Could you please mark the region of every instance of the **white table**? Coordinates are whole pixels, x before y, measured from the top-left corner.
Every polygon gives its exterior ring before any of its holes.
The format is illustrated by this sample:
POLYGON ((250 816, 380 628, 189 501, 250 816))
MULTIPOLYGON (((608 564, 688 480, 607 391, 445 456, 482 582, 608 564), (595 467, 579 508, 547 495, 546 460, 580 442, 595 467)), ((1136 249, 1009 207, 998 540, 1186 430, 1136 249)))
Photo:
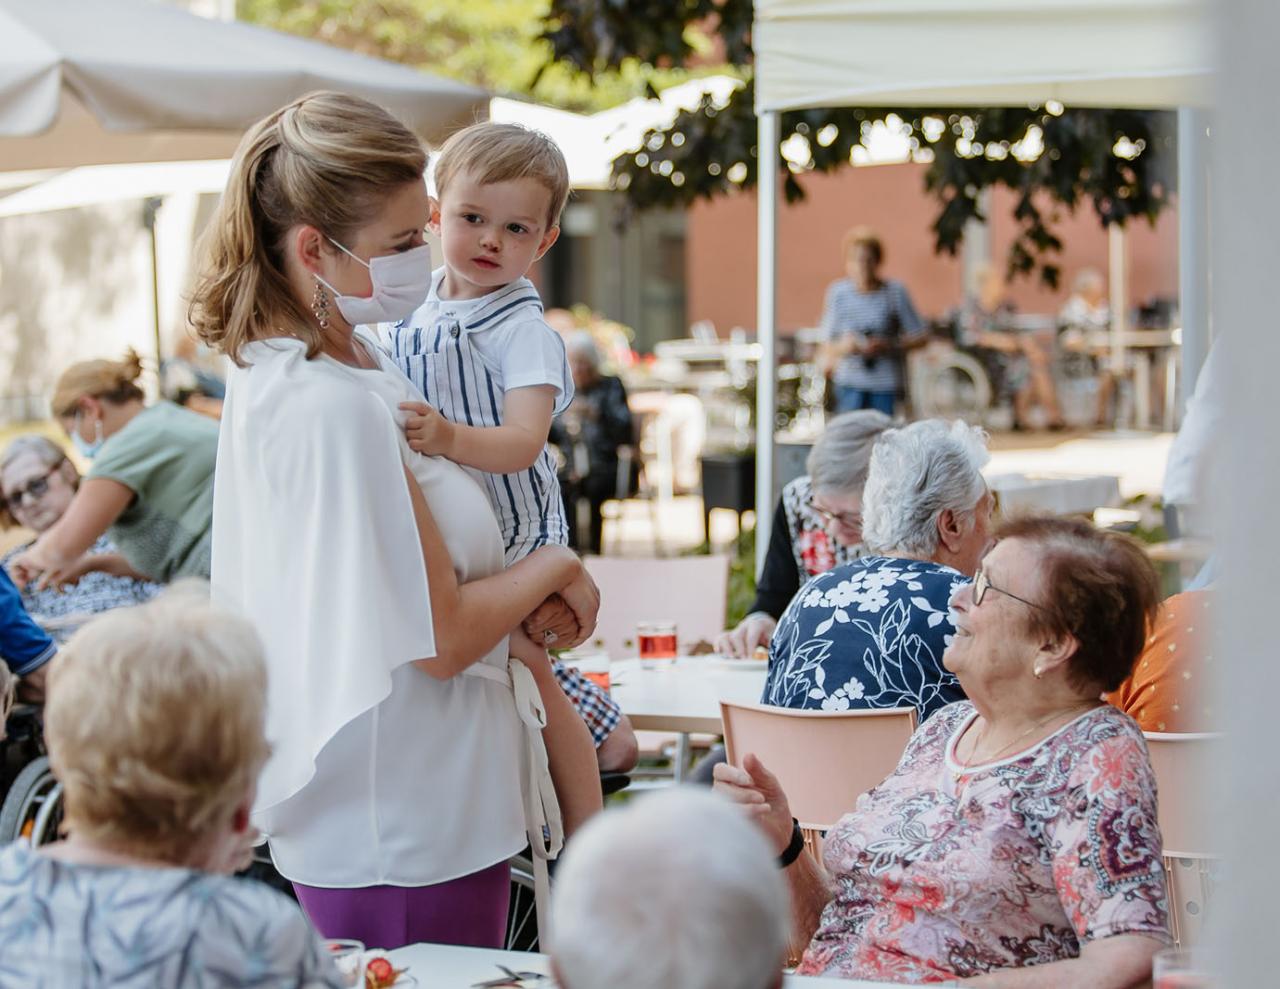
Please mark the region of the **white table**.
MULTIPOLYGON (((717 735, 722 733, 719 703, 721 699, 744 703, 758 703, 764 687, 765 671, 760 663, 754 662, 735 668, 727 661, 705 655, 663 662, 658 668, 644 668, 636 658, 618 660, 608 665, 611 682, 611 694, 635 729, 677 733, 674 773, 676 782, 684 782, 689 762, 689 734, 696 733, 717 735)), ((567 664, 586 670, 602 669, 598 661, 587 660, 579 663, 566 659, 567 664)))
MULTIPOLYGON (((549 973, 549 961, 547 955, 422 943, 391 951, 388 955, 396 967, 408 967, 410 975, 416 977, 419 986, 434 989, 469 989, 473 984, 499 977, 502 973, 495 967, 500 963, 515 971, 534 971, 544 974, 549 973)), ((853 980, 801 977, 789 975, 784 978, 784 989, 875 989, 889 984, 853 980)))
POLYGON ((986 478, 989 488, 998 493, 1002 510, 1006 515, 1011 511, 1022 513, 1033 511, 1058 515, 1089 514, 1099 507, 1112 507, 1122 502, 1119 486, 1119 477, 1112 475, 1082 475, 1059 473, 1039 472, 1026 474, 1016 473, 992 475, 986 478))
POLYGON ((722 732, 719 704, 721 699, 749 703, 758 703, 764 687, 765 671, 755 662, 736 670, 728 665, 731 661, 699 656, 682 657, 659 668, 644 669, 637 659, 620 660, 610 664, 611 694, 636 729, 688 733, 718 734, 722 732))

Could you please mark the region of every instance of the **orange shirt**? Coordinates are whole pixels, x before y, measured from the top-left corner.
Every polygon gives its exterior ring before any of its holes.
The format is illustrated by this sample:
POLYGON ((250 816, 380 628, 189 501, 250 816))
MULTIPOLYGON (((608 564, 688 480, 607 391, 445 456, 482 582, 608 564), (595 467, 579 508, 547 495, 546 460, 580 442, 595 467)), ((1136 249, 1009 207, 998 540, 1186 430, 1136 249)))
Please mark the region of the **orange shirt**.
POLYGON ((1220 726, 1214 717, 1208 673, 1212 659, 1211 608, 1212 593, 1207 590, 1177 594, 1165 601, 1144 649, 1128 679, 1114 692, 1104 697, 1135 719, 1145 732, 1202 732, 1215 730, 1220 726))

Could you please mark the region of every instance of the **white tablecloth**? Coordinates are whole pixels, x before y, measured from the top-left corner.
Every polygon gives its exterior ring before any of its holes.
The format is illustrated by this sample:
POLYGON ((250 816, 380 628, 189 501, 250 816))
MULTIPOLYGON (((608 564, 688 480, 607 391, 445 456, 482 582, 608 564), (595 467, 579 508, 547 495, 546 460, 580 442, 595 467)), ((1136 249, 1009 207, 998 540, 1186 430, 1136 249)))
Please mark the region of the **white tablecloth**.
POLYGON ((1120 477, 1112 475, 1078 475, 1047 473, 1023 474, 1011 473, 988 476, 986 480, 990 489, 998 493, 1003 514, 1032 512, 1059 515, 1088 514, 1099 508, 1119 505, 1122 501, 1119 486, 1120 477))
POLYGON ((722 699, 745 703, 759 703, 764 686, 765 672, 760 663, 751 662, 735 668, 733 661, 701 656, 681 658, 660 669, 642 669, 638 660, 622 660, 610 664, 611 694, 637 730, 719 734, 722 729, 718 702, 722 699))
MULTIPOLYGON (((392 951, 390 957, 396 967, 408 967, 410 975, 416 977, 419 986, 434 989, 467 989, 475 983, 499 977, 502 973, 495 966, 500 963, 515 971, 533 971, 545 974, 549 972, 549 962, 546 955, 431 944, 416 944, 392 951)), ((850 980, 786 976, 783 983, 786 989, 875 989, 889 984, 850 980)))

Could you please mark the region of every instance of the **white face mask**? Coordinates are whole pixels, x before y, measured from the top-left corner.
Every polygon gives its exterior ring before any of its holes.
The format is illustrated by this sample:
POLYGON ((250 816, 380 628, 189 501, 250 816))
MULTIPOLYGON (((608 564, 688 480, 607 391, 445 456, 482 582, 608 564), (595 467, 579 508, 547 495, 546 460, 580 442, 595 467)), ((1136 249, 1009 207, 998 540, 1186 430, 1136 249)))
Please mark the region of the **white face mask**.
POLYGON ((408 317, 425 301, 430 289, 432 274, 430 245, 424 244, 404 252, 376 257, 367 262, 330 237, 335 246, 369 269, 372 283, 372 294, 368 297, 342 295, 319 275, 315 276, 333 295, 339 311, 346 322, 353 326, 399 321, 408 317))

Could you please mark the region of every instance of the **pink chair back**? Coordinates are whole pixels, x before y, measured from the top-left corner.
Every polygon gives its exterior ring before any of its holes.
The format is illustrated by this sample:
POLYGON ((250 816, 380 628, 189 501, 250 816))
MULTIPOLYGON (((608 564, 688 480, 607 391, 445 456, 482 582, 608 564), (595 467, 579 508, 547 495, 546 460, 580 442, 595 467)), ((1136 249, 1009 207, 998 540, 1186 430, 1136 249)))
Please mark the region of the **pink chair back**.
POLYGON ((728 762, 739 767, 745 753, 754 753, 779 780, 788 797, 792 812, 806 831, 825 831, 852 810, 858 797, 884 780, 895 769, 916 725, 916 709, 856 710, 837 712, 798 710, 720 701, 728 762))
POLYGON ((587 557, 584 564, 601 591, 601 606, 596 632, 590 642, 616 659, 638 655, 635 640, 637 622, 647 620, 670 620, 676 622, 678 638, 682 649, 699 640, 711 642, 724 630, 727 604, 729 557, 722 555, 662 558, 587 557))
POLYGON ((1222 751, 1222 735, 1214 733, 1145 733, 1150 760, 1156 776, 1158 795, 1158 819, 1164 844, 1164 863, 1171 915, 1171 931, 1176 945, 1185 946, 1199 942, 1213 894, 1215 855, 1208 799, 1209 784, 1222 751))

